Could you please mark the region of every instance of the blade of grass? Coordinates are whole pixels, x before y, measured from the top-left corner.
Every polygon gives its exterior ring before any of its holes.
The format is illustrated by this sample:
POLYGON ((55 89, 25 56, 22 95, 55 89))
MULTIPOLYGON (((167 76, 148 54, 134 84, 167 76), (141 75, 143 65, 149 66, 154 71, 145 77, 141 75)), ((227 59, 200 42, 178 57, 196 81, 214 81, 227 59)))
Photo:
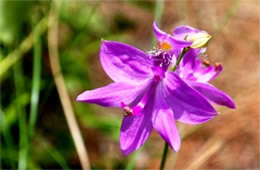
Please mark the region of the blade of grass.
MULTIPOLYGON (((19 124, 19 149, 18 168, 19 170, 23 170, 27 168, 27 156, 28 150, 27 131, 26 114, 24 109, 26 108, 22 107, 20 103, 17 103, 17 109, 19 120, 18 118, 19 124)), ((18 62, 14 67, 14 79, 16 94, 17 99, 24 91, 24 78, 22 72, 21 62, 18 62)))
MULTIPOLYGON (((164 0, 156 0, 155 4, 154 19, 157 23, 159 27, 161 24, 161 22, 163 14, 164 4, 164 0)), ((152 48, 155 46, 156 40, 154 35, 152 32, 151 47, 152 48)))
MULTIPOLYGON (((10 128, 4 128, 5 120, 5 116, 0 106, 0 124, 1 130, 4 140, 6 144, 7 150, 7 157, 12 157, 12 153, 15 152, 13 139, 11 135, 11 133, 9 129, 10 128)), ((11 159, 8 159, 8 163, 12 169, 15 169, 15 161, 11 159)), ((3 155, 1 154, 2 148, 3 150, 2 146, 3 144, 4 143, 0 142, 0 145, 1 151, 0 150, 1 160, 3 155)), ((2 136, 0 136, 0 140, 2 141, 2 136)))
POLYGON ((51 8, 49 21, 48 40, 49 56, 51 68, 55 83, 61 102, 65 116, 76 148, 80 161, 81 165, 83 169, 90 169, 89 159, 88 156, 86 147, 85 147, 83 139, 81 135, 79 127, 76 120, 75 116, 66 86, 64 78, 61 71, 59 59, 58 44, 58 21, 59 9, 60 5, 58 1, 53 1, 51 8))
POLYGON ((69 166, 61 153, 53 147, 46 141, 41 136, 37 136, 38 141, 40 144, 50 155, 63 169, 70 169, 69 166))
MULTIPOLYGON (((10 67, 14 65, 18 60, 20 60, 23 55, 24 54, 29 51, 32 47, 34 43, 34 37, 33 33, 31 33, 24 39, 18 48, 17 48, 12 52, 5 57, 0 63, 0 77, 2 77, 10 67)), ((48 16, 47 16, 43 18, 36 27, 36 29, 39 29, 39 34, 41 34, 41 35, 47 30, 48 22, 48 16)))
MULTIPOLYGON (((1 120, 0 125, 1 126, 0 130, 3 136, 3 142, 0 142, 1 147, 0 151, 1 150, 0 156, 3 157, 10 157, 13 159, 5 159, 9 161, 6 161, 7 165, 10 165, 11 169, 17 169, 16 163, 17 163, 18 158, 18 154, 16 145, 14 141, 16 139, 13 136, 11 129, 17 121, 19 121, 19 113, 17 110, 17 105, 18 103, 20 107, 25 108, 25 107, 29 102, 29 98, 27 93, 23 93, 12 100, 8 106, 4 109, 1 108, 0 113, 1 118, 0 119, 1 120), (2 150, 4 152, 2 149, 6 149, 6 152, 2 154, 2 150)), ((19 122, 18 123, 19 126, 19 122)))
POLYGON ((163 14, 164 6, 164 0, 156 0, 155 9, 155 20, 159 26, 160 26, 163 14))
POLYGON ((41 42, 40 34, 38 29, 34 29, 34 38, 35 42, 33 50, 33 77, 32 84, 31 101, 30 108, 29 127, 29 135, 31 139, 34 133, 34 129, 37 117, 38 104, 39 100, 40 87, 41 73, 41 54, 42 52, 41 45, 42 47, 41 42))

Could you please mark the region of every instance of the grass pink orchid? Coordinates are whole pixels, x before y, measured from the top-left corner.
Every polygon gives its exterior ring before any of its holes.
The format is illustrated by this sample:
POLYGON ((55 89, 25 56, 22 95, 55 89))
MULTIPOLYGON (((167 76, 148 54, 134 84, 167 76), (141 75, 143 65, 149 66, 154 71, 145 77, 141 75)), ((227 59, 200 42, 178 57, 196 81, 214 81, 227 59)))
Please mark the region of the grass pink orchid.
POLYGON ((223 69, 221 64, 216 62, 215 66, 210 65, 208 60, 204 59, 202 60, 199 58, 197 56, 198 51, 190 51, 185 54, 185 55, 176 72, 185 82, 198 91, 207 98, 207 99, 216 104, 225 106, 233 109, 235 108, 235 104, 231 97, 226 94, 209 83, 209 81, 213 79, 221 73, 223 69))
MULTIPOLYGON (((125 115, 122 122, 120 133, 120 146, 123 154, 127 155, 141 147, 150 135, 154 128, 175 152, 179 151, 181 141, 175 122, 175 118, 183 122, 191 124, 198 124, 206 122, 217 115, 216 111, 209 102, 206 97, 192 87, 179 77, 177 73, 166 70, 172 61, 171 55, 176 52, 174 50, 165 52, 166 49, 155 50, 148 54, 137 49, 129 45, 123 43, 112 41, 102 41, 100 52, 100 58, 102 66, 106 73, 114 82, 104 87, 92 90, 88 90, 84 92, 77 97, 77 101, 96 104, 108 107, 121 107, 125 115)), ((191 45, 191 42, 174 41, 175 45, 179 43, 179 48, 191 45)))

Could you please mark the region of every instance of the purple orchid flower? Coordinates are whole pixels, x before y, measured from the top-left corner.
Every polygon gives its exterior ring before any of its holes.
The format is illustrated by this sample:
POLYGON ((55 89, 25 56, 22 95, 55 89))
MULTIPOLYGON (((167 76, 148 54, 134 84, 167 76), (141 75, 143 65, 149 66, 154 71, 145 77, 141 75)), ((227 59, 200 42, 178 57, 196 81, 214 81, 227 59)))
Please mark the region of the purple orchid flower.
POLYGON ((198 58, 197 57, 196 51, 190 51, 185 54, 185 55, 176 72, 185 82, 198 91, 207 98, 207 99, 216 104, 226 106, 233 109, 236 108, 234 102, 230 96, 208 83, 208 82, 216 77, 223 69, 221 64, 216 62, 215 66, 210 65, 208 60, 204 59, 202 60, 198 58))
MULTIPOLYGON (((184 56, 181 62, 176 71, 180 78, 182 78, 185 82, 198 91, 208 99, 216 104, 226 106, 230 108, 235 108, 235 104, 231 97, 225 93, 216 88, 210 84, 208 82, 216 77, 223 69, 221 64, 217 63, 215 66, 211 66, 207 60, 200 60, 197 56, 202 53, 206 50, 205 48, 195 49, 191 48, 184 56)), ((191 39, 193 35, 200 33, 208 34, 204 31, 195 29, 189 26, 179 26, 175 28, 172 35, 167 34, 158 28, 158 27, 155 21, 153 26, 155 35, 161 44, 165 43, 170 43, 170 46, 175 46, 174 42, 178 41, 183 43, 182 44, 190 42, 189 39, 191 39), (177 41, 169 41, 170 38, 177 41)), ((180 53, 179 48, 173 48, 178 55, 180 53)), ((173 57, 172 59, 174 63, 178 59, 173 57)), ((179 117, 176 112, 175 117, 179 117)), ((188 123, 190 122, 185 122, 188 123)))
MULTIPOLYGON (((100 52, 100 58, 103 68, 107 74, 114 82, 107 86, 92 90, 85 91, 77 97, 77 101, 92 103, 108 107, 122 107, 125 115, 121 126, 120 135, 120 146, 123 154, 127 155, 141 147, 150 135, 154 128, 176 153, 179 150, 181 142, 175 122, 175 119, 185 123, 194 124, 198 124, 206 122, 217 115, 216 111, 209 102, 206 97, 192 87, 180 78, 178 74, 167 69, 172 62, 172 57, 177 49, 167 48, 162 47, 160 50, 154 50, 147 54, 129 45, 112 41, 102 41, 100 52)), ((172 40, 179 49, 190 45, 190 42, 177 41, 172 40)), ((173 40, 169 36, 168 39, 173 40)))

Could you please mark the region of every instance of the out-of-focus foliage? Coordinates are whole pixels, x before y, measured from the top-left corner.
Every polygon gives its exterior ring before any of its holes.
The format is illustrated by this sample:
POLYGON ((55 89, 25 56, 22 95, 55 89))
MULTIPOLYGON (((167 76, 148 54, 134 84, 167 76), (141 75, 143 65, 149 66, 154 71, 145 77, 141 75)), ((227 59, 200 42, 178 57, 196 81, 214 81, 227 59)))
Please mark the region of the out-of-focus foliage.
MULTIPOLYGON (((1 82, 1 168, 17 168, 20 156, 21 147, 28 147, 27 161, 27 168, 79 168, 80 166, 71 137, 64 118, 62 109, 51 72, 48 58, 47 37, 46 31, 40 38, 42 42, 42 69, 40 77, 40 95, 38 112, 38 116, 35 129, 36 133, 28 142, 29 145, 23 145, 19 144, 22 138, 28 136, 28 133, 19 133, 21 113, 26 117, 25 122, 26 126, 24 130, 28 130, 31 97, 33 60, 33 49, 26 53, 20 60, 7 70, 4 77, 1 82), (18 67, 18 69, 13 69, 12 67, 18 67), (21 108, 22 112, 18 111, 21 108)), ((75 102, 75 98, 82 90, 95 88, 98 83, 91 79, 93 73, 92 69, 95 67, 91 61, 98 61, 98 54, 100 43, 102 38, 123 41, 127 40, 128 35, 119 28, 123 24, 129 25, 122 19, 117 22, 113 23, 106 22, 104 17, 101 13, 97 11, 100 6, 100 1, 86 2, 79 2, 63 1, 59 15, 59 50, 61 66, 69 93, 72 97, 71 99, 80 124, 83 136, 87 144, 95 148, 88 149, 95 154, 98 150, 98 144, 94 134, 98 133, 111 141, 117 142, 121 120, 116 116, 111 115, 105 117, 99 114, 100 109, 95 106, 85 105, 75 102)), ((33 32, 35 27, 44 17, 48 16, 51 6, 51 1, 12 1, 4 0, 0 2, 1 60, 5 59, 5 56, 17 48, 22 41, 33 32)), ((103 167, 105 166, 98 158, 92 167, 103 167)), ((106 75, 102 72, 99 72, 94 76, 99 77, 106 75)), ((107 83, 111 81, 106 78, 107 83)))
POLYGON ((0 38, 1 42, 5 44, 6 45, 12 45, 17 37, 21 36, 23 34, 20 34, 23 24, 29 21, 29 15, 32 7, 35 2, 31 1, 17 1, 1 0, 0 3, 0 26, 1 34, 0 38))
MULTIPOLYGON (((149 50, 152 38, 152 24, 154 19, 155 1, 65 1, 60 1, 58 37, 59 57, 62 71, 73 106, 88 152, 92 168, 111 169, 131 167, 142 168, 158 168, 163 147, 163 142, 157 133, 153 133, 147 143, 138 154, 136 161, 130 160, 132 165, 128 165, 130 157, 123 157, 121 153, 118 140, 122 116, 121 109, 114 109, 75 102, 76 96, 85 90, 100 87, 112 82, 104 72, 99 61, 99 48, 102 39, 125 42, 144 50, 149 50)), ((257 35, 258 10, 253 3, 243 2, 238 6, 239 14, 227 11, 234 6, 233 1, 221 2, 165 1, 162 13, 161 25, 163 30, 170 32, 175 25, 187 24, 207 31, 212 34, 218 27, 218 23, 224 23, 216 36, 210 42, 208 50, 210 60, 223 62, 225 70, 213 84, 222 89, 234 98, 238 107, 237 111, 227 114, 223 108, 217 108, 224 113, 197 132, 198 126, 184 127, 183 134, 192 133, 183 142, 176 164, 177 168, 186 168, 195 158, 199 157, 196 152, 203 153, 199 148, 203 148, 205 143, 210 139, 217 136, 224 144, 222 148, 214 153, 215 157, 210 157, 200 167, 205 169, 214 168, 259 168, 259 152, 256 138, 259 126, 256 122, 257 91, 256 85, 259 78, 255 70, 259 65, 255 62, 257 54, 257 35), (239 159, 240 165, 236 164, 239 159), (245 35, 241 40, 241 35, 245 35)), ((29 137, 28 127, 30 115, 33 76, 34 54, 35 43, 31 42, 33 47, 8 69, 0 80, 0 105, 1 144, 0 148, 1 169, 18 168, 18 164, 23 165, 23 150, 27 161, 27 169, 60 169, 70 169, 81 168, 77 154, 63 112, 50 67, 47 36, 47 30, 40 36, 41 44, 41 68, 38 110, 34 136, 29 137), (21 139, 29 139, 23 143, 21 139)), ((0 62, 16 49, 29 35, 35 31, 35 26, 44 18, 49 16, 52 1, 26 1, 0 0, 0 62)), ((169 157, 168 169, 173 169, 174 157, 172 153, 169 157)))

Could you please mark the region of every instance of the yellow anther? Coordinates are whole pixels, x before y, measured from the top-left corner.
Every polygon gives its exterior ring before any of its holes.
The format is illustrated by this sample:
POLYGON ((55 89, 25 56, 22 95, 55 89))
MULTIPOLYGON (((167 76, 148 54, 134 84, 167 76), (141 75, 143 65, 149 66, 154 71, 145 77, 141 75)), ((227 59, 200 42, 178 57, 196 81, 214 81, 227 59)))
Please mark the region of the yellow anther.
POLYGON ((159 47, 161 50, 165 50, 168 51, 172 49, 172 46, 166 42, 162 42, 159 46, 159 47))

